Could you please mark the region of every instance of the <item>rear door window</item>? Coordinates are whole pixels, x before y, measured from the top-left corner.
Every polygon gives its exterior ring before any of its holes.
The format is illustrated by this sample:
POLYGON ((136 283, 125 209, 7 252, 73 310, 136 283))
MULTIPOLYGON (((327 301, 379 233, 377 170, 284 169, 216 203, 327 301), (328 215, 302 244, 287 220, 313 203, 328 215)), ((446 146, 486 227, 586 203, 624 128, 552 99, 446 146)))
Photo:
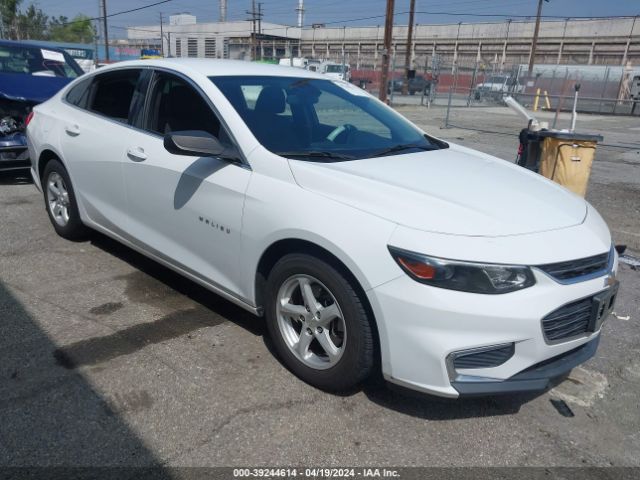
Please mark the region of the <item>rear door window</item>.
POLYGON ((141 71, 140 69, 126 69, 102 73, 95 76, 91 88, 90 98, 88 104, 88 109, 93 112, 123 123, 129 123, 129 115, 134 94, 141 71))

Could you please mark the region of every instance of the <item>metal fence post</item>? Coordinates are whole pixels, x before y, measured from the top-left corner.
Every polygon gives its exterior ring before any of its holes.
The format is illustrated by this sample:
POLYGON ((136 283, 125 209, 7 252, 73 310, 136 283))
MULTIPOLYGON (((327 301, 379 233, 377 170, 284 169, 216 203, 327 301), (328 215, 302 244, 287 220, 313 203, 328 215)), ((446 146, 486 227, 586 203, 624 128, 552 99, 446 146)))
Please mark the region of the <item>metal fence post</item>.
POLYGON ((446 114, 445 123, 444 127, 446 128, 450 128, 449 121, 451 105, 452 101, 453 89, 453 82, 450 86, 446 114))
POLYGON ((560 111, 564 102, 564 98, 566 90, 568 77, 569 77, 569 71, 567 66, 560 96, 557 105, 552 126, 552 129, 555 129, 560 111))
POLYGON ((472 75, 471 83, 469 88, 469 92, 467 100, 467 107, 470 107, 473 91, 476 81, 478 65, 476 61, 472 75))
POLYGON ((601 113, 602 109, 602 99, 605 98, 606 90, 607 85, 610 71, 610 68, 607 66, 601 94, 601 99, 598 106, 598 113, 601 113))

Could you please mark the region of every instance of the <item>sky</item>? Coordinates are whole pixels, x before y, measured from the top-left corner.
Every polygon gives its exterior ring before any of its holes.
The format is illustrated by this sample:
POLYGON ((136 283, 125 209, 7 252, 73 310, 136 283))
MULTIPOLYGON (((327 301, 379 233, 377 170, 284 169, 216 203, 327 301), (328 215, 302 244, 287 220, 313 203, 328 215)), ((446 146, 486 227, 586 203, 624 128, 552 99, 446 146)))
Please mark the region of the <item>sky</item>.
MULTIPOLYGON (((416 23, 449 23, 487 21, 506 18, 503 16, 536 15, 537 0, 416 0, 416 12, 426 12, 416 14, 416 23)), ((335 26, 383 25, 386 0, 305 0, 305 24, 338 22, 335 26)), ((126 26, 159 24, 160 11, 166 18, 173 13, 186 12, 196 15, 198 22, 218 21, 219 0, 172 0, 161 5, 109 18, 110 37, 126 37, 126 26)), ((640 15, 640 0, 551 0, 543 5, 543 15, 564 17, 575 16, 595 16, 640 15)), ((98 16, 99 0, 22 0, 22 9, 33 3, 48 15, 53 16, 63 15, 71 18, 80 13, 93 17, 98 16)), ((295 25, 298 0, 255 0, 262 2, 264 21, 284 24, 295 25)), ((152 4, 160 0, 107 0, 108 14, 152 4)), ((228 20, 244 20, 248 18, 246 11, 251 9, 251 0, 228 0, 228 20)), ((395 0, 395 23, 407 24, 408 20, 409 0, 395 0)))

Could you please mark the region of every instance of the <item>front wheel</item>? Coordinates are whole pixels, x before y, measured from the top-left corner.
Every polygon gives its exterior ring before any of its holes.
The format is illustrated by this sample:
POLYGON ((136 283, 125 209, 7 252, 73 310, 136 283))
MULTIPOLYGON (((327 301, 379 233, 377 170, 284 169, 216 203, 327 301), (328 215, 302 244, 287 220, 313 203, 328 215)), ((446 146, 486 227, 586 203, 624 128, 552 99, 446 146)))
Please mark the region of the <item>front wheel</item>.
POLYGON ((304 381, 323 390, 342 391, 352 388, 368 376, 374 364, 374 346, 371 323, 360 297, 345 275, 327 263, 315 257, 303 254, 290 254, 278 261, 269 275, 267 282, 266 317, 268 329, 277 351, 286 366, 304 381))
POLYGON ((50 160, 45 167, 42 176, 42 186, 47 213, 55 230, 61 237, 72 240, 78 240, 84 238, 88 231, 81 221, 76 199, 74 191, 68 174, 62 163, 57 160, 50 160))

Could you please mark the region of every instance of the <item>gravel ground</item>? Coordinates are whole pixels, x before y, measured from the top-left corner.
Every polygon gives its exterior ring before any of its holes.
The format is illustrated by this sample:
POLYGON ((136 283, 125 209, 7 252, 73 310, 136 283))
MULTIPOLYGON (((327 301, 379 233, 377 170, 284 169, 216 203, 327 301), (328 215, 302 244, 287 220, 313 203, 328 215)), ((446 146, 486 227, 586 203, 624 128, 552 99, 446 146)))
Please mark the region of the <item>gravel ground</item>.
MULTIPOLYGON (((607 321, 598 356, 574 371, 569 379, 551 391, 540 395, 466 400, 447 400, 392 390, 376 381, 344 396, 325 394, 297 380, 275 359, 262 321, 130 250, 96 233, 89 242, 73 243, 57 237, 47 219, 41 197, 25 177, 0 174, 0 286, 0 465, 223 466, 243 465, 548 466, 640 466, 640 332, 640 271, 624 263, 620 268, 621 288, 615 315, 607 321)), ((587 197, 608 220, 617 241, 629 244, 631 255, 640 253, 640 176, 638 151, 600 148, 587 197)), ((516 136, 490 135, 464 129, 442 129, 443 108, 402 107, 400 111, 438 136, 512 160, 516 147, 516 136)), ((474 109, 468 112, 456 111, 456 121, 485 129, 506 131, 521 123, 501 109, 474 109)), ((637 119, 583 118, 581 126, 604 131, 607 143, 633 142, 637 135, 637 119)))

